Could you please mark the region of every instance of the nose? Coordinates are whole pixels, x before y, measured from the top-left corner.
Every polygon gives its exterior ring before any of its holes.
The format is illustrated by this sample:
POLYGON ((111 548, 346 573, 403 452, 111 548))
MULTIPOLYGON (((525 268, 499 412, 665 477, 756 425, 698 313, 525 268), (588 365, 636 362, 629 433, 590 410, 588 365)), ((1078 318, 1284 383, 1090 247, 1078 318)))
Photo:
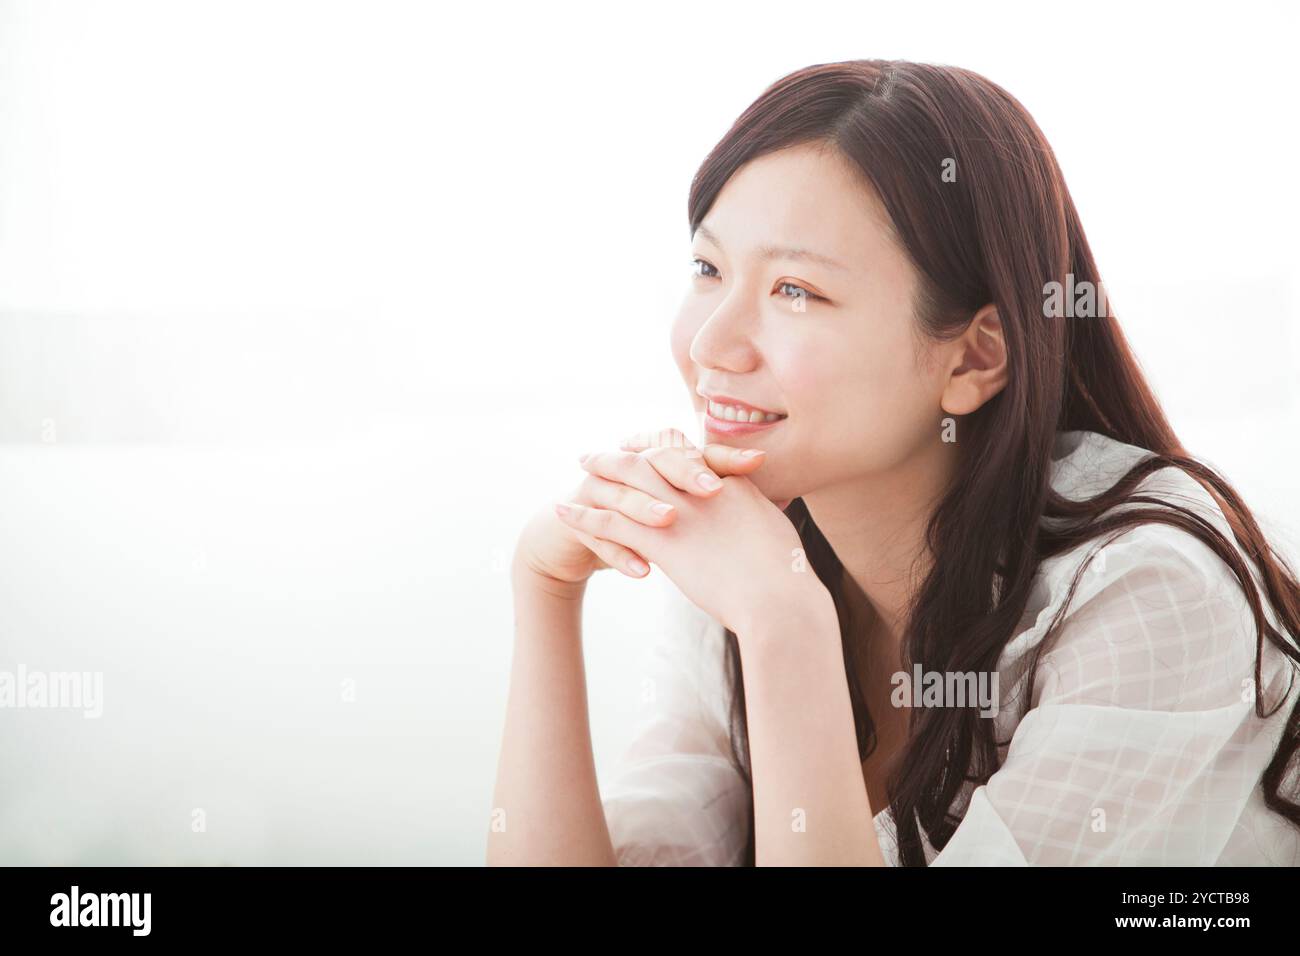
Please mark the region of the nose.
POLYGON ((753 312, 746 310, 743 304, 729 299, 718 306, 697 331, 690 344, 689 357, 699 367, 724 370, 737 373, 752 371, 759 363, 759 357, 753 341, 753 312))

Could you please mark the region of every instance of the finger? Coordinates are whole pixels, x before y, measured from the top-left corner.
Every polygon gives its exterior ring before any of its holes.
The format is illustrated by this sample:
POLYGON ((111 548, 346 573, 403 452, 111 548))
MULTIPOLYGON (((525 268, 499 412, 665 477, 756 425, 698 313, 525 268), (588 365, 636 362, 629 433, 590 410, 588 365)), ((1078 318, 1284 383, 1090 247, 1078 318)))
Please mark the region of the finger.
POLYGON ((579 459, 582 468, 590 474, 636 488, 662 501, 674 501, 674 486, 668 482, 642 453, 627 451, 617 451, 583 455, 579 459))
POLYGON ((641 543, 647 541, 648 530, 620 513, 602 508, 589 507, 578 502, 570 500, 556 503, 555 512, 562 522, 576 531, 584 533, 592 537, 615 543, 639 554, 646 552, 641 543))
POLYGON ((702 449, 704 460, 714 473, 720 476, 750 474, 759 468, 765 460, 766 453, 763 449, 745 448, 738 448, 718 443, 710 443, 702 449))
POLYGON ((642 451, 655 447, 671 447, 683 449, 688 460, 702 456, 706 465, 718 476, 750 474, 761 466, 765 459, 765 451, 760 449, 739 448, 719 443, 706 444, 702 450, 697 449, 681 430, 669 428, 658 431, 639 432, 623 440, 620 446, 622 450, 642 451))
POLYGON ((653 447, 638 453, 629 452, 599 453, 585 457, 581 466, 590 473, 644 488, 648 486, 642 473, 643 469, 649 469, 655 476, 654 481, 699 497, 710 497, 722 489, 722 481, 703 461, 703 454, 697 449, 682 449, 667 447, 653 447))
POLYGON ((637 578, 645 577, 649 572, 649 565, 639 555, 617 543, 593 537, 582 532, 575 532, 577 538, 590 550, 607 565, 630 577, 637 578))
POLYGON ((677 510, 674 505, 660 500, 638 488, 594 475, 588 475, 580 489, 581 500, 587 504, 621 513, 631 519, 650 526, 659 527, 670 525, 676 520, 677 510))

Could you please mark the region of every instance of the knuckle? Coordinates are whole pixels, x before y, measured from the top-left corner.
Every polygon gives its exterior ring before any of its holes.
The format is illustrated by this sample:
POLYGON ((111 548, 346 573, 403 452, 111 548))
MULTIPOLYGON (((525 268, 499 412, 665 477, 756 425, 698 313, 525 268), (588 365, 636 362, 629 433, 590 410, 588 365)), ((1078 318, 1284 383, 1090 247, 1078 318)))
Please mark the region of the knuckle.
POLYGON ((655 459, 662 450, 655 448, 635 456, 635 465, 633 471, 642 481, 648 483, 660 480, 660 471, 655 459))
POLYGON ((625 511, 633 504, 634 493, 632 489, 625 485, 620 485, 612 491, 613 506, 618 510, 625 511))

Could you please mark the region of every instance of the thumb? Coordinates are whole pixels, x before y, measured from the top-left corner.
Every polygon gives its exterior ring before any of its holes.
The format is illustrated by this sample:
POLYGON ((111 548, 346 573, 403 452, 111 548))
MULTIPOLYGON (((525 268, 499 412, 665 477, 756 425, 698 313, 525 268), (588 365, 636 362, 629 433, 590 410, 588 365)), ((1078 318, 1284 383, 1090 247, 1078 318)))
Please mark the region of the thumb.
POLYGON ((740 448, 718 443, 707 444, 702 450, 705 463, 718 475, 747 475, 757 470, 765 462, 766 454, 763 450, 740 448))
POLYGON ((684 433, 677 429, 671 428, 658 431, 640 432, 626 438, 619 444, 622 450, 641 450, 651 447, 682 447, 689 458, 704 458, 705 462, 718 476, 750 474, 757 470, 766 458, 762 450, 731 446, 719 443, 706 444, 703 449, 697 448, 684 433))

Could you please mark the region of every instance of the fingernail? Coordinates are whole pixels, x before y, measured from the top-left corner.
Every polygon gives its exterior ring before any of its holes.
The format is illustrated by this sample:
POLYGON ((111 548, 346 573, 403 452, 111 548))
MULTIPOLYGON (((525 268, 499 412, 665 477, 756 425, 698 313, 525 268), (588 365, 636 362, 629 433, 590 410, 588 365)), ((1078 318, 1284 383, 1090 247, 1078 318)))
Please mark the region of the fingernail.
POLYGON ((657 502, 651 505, 651 510, 657 514, 663 516, 668 514, 675 509, 673 505, 662 502, 657 502))
POLYGON ((579 455, 578 460, 580 464, 585 462, 589 457, 591 457, 590 453, 579 455))
POLYGON ((702 472, 697 475, 697 480, 700 485, 707 490, 714 490, 721 487, 721 481, 714 475, 708 472, 702 472))
POLYGON ((627 560, 626 565, 634 574, 641 575, 648 573, 649 569, 648 565, 644 562, 635 558, 631 558, 627 560))
POLYGON ((556 514, 562 517, 567 517, 571 510, 564 504, 558 503, 554 506, 556 514))
POLYGON ((747 449, 741 452, 741 457, 748 458, 752 458, 766 453, 761 449, 747 449))

